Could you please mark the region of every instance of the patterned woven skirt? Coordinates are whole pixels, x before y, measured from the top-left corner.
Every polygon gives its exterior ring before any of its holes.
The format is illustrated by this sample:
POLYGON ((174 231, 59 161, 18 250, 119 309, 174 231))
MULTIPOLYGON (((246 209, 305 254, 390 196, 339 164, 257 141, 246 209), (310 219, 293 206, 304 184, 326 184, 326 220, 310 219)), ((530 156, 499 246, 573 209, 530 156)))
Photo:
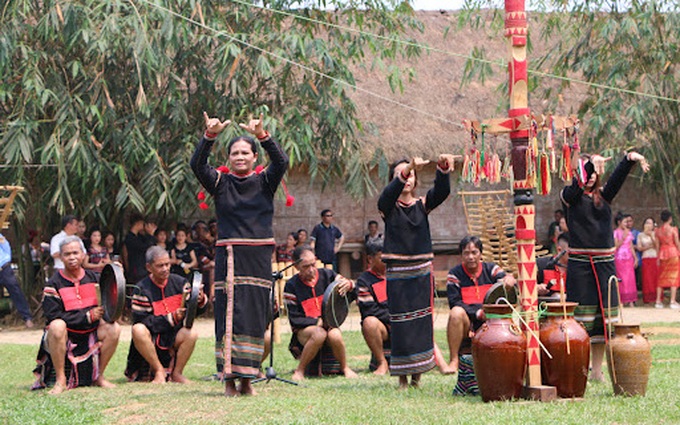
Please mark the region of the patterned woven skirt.
POLYGON ((580 303, 575 310, 575 319, 583 324, 594 343, 604 343, 604 323, 618 321, 618 299, 616 270, 614 261, 613 250, 594 250, 590 253, 582 249, 577 252, 570 252, 568 265, 566 286, 567 300, 580 303))
POLYGON ((426 372, 435 367, 433 328, 433 284, 431 278, 431 261, 421 262, 390 262, 387 267, 387 281, 388 307, 390 315, 391 333, 391 343, 390 374, 394 376, 412 375, 426 372))
POLYGON ((271 266, 272 253, 274 248, 273 244, 249 245, 234 245, 216 247, 215 290, 215 305, 216 363, 218 372, 223 372, 227 378, 239 377, 246 378, 255 378, 259 372, 264 348, 264 334, 272 314, 270 310, 271 266), (229 283, 232 275, 233 282, 229 283))

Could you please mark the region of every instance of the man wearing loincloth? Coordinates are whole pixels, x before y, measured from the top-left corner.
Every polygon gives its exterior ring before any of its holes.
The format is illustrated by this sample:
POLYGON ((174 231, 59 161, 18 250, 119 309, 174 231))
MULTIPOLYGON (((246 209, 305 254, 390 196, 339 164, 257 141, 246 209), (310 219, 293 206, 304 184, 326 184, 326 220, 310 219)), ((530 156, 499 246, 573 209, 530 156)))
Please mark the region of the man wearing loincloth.
POLYGON ((357 278, 355 290, 358 305, 362 319, 361 326, 363 336, 371 352, 372 356, 369 368, 377 375, 383 375, 390 371, 387 357, 390 349, 390 340, 389 336, 390 324, 390 319, 387 301, 387 285, 385 276, 386 266, 382 260, 383 240, 369 241, 366 245, 366 252, 369 268, 357 278))
POLYGON ((459 245, 462 260, 461 264, 451 269, 448 274, 447 281, 447 295, 450 308, 447 329, 447 336, 450 353, 450 369, 458 371, 459 353, 462 342, 481 326, 485 320, 484 312, 482 306, 485 295, 494 283, 502 280, 509 289, 516 284, 515 278, 493 263, 487 262, 482 262, 482 254, 483 246, 481 240, 477 237, 468 235, 462 239, 459 245))
POLYGON ((348 378, 353 378, 358 375, 347 366, 345 345, 339 328, 329 328, 322 322, 322 306, 324 293, 327 287, 337 279, 341 279, 341 283, 337 286, 339 296, 345 296, 353 287, 352 282, 331 270, 323 268, 316 268, 317 259, 310 246, 302 246, 295 249, 293 259, 297 266, 298 274, 289 279, 285 286, 284 295, 293 334, 289 347, 295 358, 300 361, 291 379, 299 381, 303 380, 305 375, 318 376, 328 374, 343 374, 348 378))
POLYGON ((102 320, 104 309, 99 305, 96 286, 97 278, 94 272, 84 269, 82 265, 85 255, 80 237, 72 235, 62 239, 59 245, 59 254, 65 268, 56 271, 46 284, 43 293, 43 310, 47 323, 38 355, 38 364, 34 372, 37 378, 32 388, 37 389, 54 385, 49 394, 58 394, 75 387, 93 385, 107 388, 115 386, 104 378, 104 372, 117 347, 121 328, 115 323, 111 324, 102 320))
MULTIPOLYGON (((184 277, 170 273, 170 258, 165 248, 154 246, 146 250, 146 267, 149 275, 138 283, 134 291, 132 302, 133 325, 132 330, 132 339, 125 374, 130 381, 150 381, 157 384, 162 384, 169 380, 178 383, 188 383, 188 379, 183 376, 183 370, 193 352, 199 333, 194 329, 189 329, 183 326, 186 310, 182 305, 182 300, 190 290, 189 283, 184 277)), ((198 309, 199 313, 205 310, 208 299, 201 289, 199 294, 198 309)))

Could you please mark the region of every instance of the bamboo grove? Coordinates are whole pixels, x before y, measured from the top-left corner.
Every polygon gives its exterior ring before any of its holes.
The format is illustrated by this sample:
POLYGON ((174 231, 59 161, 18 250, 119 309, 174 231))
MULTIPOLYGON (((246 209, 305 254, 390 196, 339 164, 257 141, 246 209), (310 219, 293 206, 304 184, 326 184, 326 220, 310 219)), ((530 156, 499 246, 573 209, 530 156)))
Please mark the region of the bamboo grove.
MULTIPOLYGON (((371 54, 373 66, 387 75, 397 88, 401 83, 401 70, 387 65, 394 59, 417 56, 418 48, 402 49, 396 43, 334 29, 310 20, 294 19, 242 2, 177 0, 1 0, 0 5, 0 146, 0 181, 27 187, 16 207, 18 221, 30 219, 32 228, 49 228, 60 214, 73 213, 118 229, 128 211, 156 214, 159 218, 184 216, 196 208, 198 184, 187 164, 202 129, 202 111, 243 123, 251 114, 265 113, 267 127, 273 130, 291 157, 291 165, 305 164, 312 177, 326 182, 343 178, 350 193, 357 197, 372 190, 369 170, 377 159, 352 155, 361 147, 357 134, 362 128, 348 86, 338 81, 354 82, 350 68, 371 54)), ((398 36, 409 30, 418 32, 420 26, 409 6, 369 0, 348 4, 332 1, 312 2, 304 9, 291 0, 265 1, 265 5, 325 22, 359 26, 366 31, 398 36)), ((225 149, 218 149, 216 161, 226 161, 225 149)), ((240 130, 233 125, 221 145, 240 130)))

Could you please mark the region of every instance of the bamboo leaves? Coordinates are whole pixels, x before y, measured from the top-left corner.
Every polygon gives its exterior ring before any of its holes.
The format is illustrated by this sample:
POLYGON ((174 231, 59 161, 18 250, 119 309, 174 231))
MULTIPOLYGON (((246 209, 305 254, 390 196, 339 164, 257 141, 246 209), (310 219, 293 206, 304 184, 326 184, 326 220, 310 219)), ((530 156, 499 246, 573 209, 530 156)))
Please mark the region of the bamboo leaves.
MULTIPOLYGON (((355 23, 364 30, 396 36, 409 28, 419 28, 409 8, 393 12, 378 2, 358 2, 354 10, 337 1, 322 2, 338 9, 333 11, 300 8, 291 0, 275 2, 288 16, 242 2, 199 2, 195 0, 95 0, 30 2, 19 0, 4 3, 0 24, 0 161, 17 166, 0 170, 1 181, 29 185, 34 189, 27 212, 31 218, 46 212, 90 214, 115 228, 128 209, 168 216, 185 216, 196 208, 194 197, 199 185, 187 165, 201 130, 203 110, 240 122, 265 107, 268 127, 282 144, 295 165, 307 165, 311 175, 329 181, 346 180, 348 192, 358 196, 373 189, 368 179, 370 155, 360 156, 362 146, 356 133, 360 125, 348 86, 322 76, 353 83, 350 65, 364 60, 366 48, 383 58, 418 55, 417 48, 402 53, 391 40, 378 40, 326 26, 323 22, 342 24, 355 23), (43 165, 27 174, 22 165, 35 162, 43 165), (199 20, 205 27, 195 25, 188 19, 199 20), (320 21, 297 19, 295 15, 320 21), (291 62, 304 64, 304 70, 291 62)), ((391 86, 399 91, 405 74, 397 68, 385 67, 391 86)), ((218 148, 210 160, 219 166, 227 161, 222 148, 218 148)), ((223 138, 241 133, 234 127, 223 138)))

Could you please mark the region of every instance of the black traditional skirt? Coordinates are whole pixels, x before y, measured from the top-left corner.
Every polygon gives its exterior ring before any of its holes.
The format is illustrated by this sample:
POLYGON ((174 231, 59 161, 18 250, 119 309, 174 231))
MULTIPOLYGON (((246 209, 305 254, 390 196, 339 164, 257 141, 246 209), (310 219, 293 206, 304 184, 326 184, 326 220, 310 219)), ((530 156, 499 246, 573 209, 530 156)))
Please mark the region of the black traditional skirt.
POLYGON ((604 342, 605 324, 618 321, 619 306, 618 287, 614 260, 613 249, 595 249, 591 250, 579 248, 570 250, 567 271, 566 288, 567 300, 580 303, 575 310, 575 319, 583 324, 591 338, 592 343, 604 342))
POLYGON ((273 238, 264 240, 219 241, 216 252, 215 287, 215 306, 216 360, 218 372, 222 372, 227 377, 236 377, 251 378, 256 377, 259 372, 264 349, 264 334, 272 314, 270 304, 271 276, 271 261, 274 244, 273 238))
POLYGON ((435 367, 433 324, 433 301, 434 287, 431 278, 431 261, 402 261, 396 262, 390 261, 387 266, 386 276, 387 280, 388 307, 390 315, 391 335, 390 374, 394 376, 412 375, 426 372, 435 367))

